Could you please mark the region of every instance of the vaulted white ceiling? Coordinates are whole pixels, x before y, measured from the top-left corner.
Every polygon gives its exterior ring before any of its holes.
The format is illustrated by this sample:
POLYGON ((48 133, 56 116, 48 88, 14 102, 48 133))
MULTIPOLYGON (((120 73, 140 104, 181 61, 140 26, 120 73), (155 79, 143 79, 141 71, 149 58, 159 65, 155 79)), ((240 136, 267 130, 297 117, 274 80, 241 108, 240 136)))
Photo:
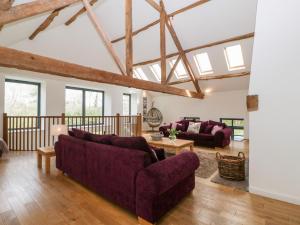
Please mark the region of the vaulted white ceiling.
MULTIPOLYGON (((46 31, 42 32, 32 41, 27 38, 43 21, 50 13, 44 14, 6 25, 0 33, 0 45, 6 46, 79 64, 119 73, 118 69, 105 48, 100 38, 95 31, 86 14, 79 17, 70 27, 63 24, 83 6, 80 2, 63 10, 46 31)), ((193 47, 249 33, 254 32, 257 0, 212 0, 207 3, 175 16, 172 20, 173 25, 184 49, 193 47)), ((125 31, 124 0, 98 0, 93 9, 111 40, 123 36, 125 31)), ((193 67, 197 71, 193 58, 193 55, 199 52, 205 52, 209 54, 215 75, 232 73, 228 71, 223 51, 224 47, 237 43, 241 44, 246 67, 244 70, 234 72, 250 71, 252 56, 253 38, 225 44, 189 53, 188 56, 193 67)), ((160 56, 159 25, 156 25, 134 37, 134 63, 152 59, 160 56)), ((146 25, 159 18, 159 14, 145 0, 133 0, 133 29, 135 30, 146 25)), ((198 82, 202 88, 211 88, 216 91, 248 89, 249 78, 235 78, 198 82)), ((197 0, 164 0, 168 14, 195 2, 197 0)), ((124 40, 114 44, 115 49, 123 62, 125 61, 124 40)), ((167 53, 177 52, 176 48, 169 34, 167 34, 167 53)), ((142 66, 150 81, 155 79, 147 66, 142 66)), ((192 89, 192 84, 182 84, 192 89)))

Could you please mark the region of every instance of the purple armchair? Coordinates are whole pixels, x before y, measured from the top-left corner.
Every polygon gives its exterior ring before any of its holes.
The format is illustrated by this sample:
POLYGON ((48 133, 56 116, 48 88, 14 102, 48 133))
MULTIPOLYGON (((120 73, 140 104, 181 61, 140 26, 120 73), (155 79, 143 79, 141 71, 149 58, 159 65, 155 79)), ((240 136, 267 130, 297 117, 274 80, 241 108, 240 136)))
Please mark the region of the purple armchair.
POLYGON ((136 214, 142 221, 146 220, 149 224, 157 222, 165 213, 176 205, 180 200, 191 192, 195 185, 195 171, 199 166, 199 160, 195 153, 189 152, 184 152, 176 156, 164 159, 164 150, 160 149, 154 149, 160 161, 153 163, 149 153, 134 149, 119 147, 111 145, 96 143, 91 141, 64 135, 60 135, 58 141, 55 145, 56 157, 56 167, 65 173, 70 177, 110 200, 127 209, 136 214))
MULTIPOLYGON (((177 126, 177 128, 175 128, 181 132, 176 136, 181 139, 192 140, 193 140, 195 145, 198 146, 202 146, 214 148, 217 147, 223 148, 229 145, 231 140, 232 130, 224 124, 222 123, 209 120, 210 121, 201 121, 201 127, 199 133, 195 133, 187 132, 189 121, 187 120, 183 120, 176 122, 181 126, 177 126), (216 132, 215 135, 211 134, 210 130, 205 128, 216 126, 215 125, 221 126, 224 128, 223 129, 216 132)), ((169 135, 168 129, 172 128, 171 127, 171 123, 170 125, 160 126, 159 131, 163 133, 165 137, 168 137, 169 135)))

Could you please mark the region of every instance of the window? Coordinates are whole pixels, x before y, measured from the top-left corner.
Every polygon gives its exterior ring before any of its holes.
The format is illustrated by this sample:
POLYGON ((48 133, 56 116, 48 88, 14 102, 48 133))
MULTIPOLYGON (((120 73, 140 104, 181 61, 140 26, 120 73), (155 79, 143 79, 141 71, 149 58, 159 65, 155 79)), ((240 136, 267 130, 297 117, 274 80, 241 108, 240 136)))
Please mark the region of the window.
POLYGON ((133 70, 133 77, 139 79, 144 80, 148 80, 148 79, 143 70, 139 67, 135 68, 133 70))
POLYGON ((222 118, 219 120, 223 123, 224 123, 233 130, 232 137, 233 140, 242 141, 244 138, 244 119, 238 119, 226 118, 222 118))
POLYGON ((224 49, 225 56, 229 72, 230 71, 237 70, 245 68, 243 56, 242 52, 241 45, 238 44, 238 45, 231 46, 224 49))
POLYGON ((206 53, 201 53, 194 56, 194 59, 198 69, 199 73, 202 75, 212 74, 213 72, 213 71, 209 57, 207 53, 205 52, 206 53))
POLYGON ((150 68, 155 77, 157 81, 161 81, 161 69, 159 65, 160 64, 153 64, 155 65, 151 65, 150 68))
MULTIPOLYGON (((104 92, 102 91, 93 90, 81 88, 71 87, 66 87, 65 94, 65 110, 66 116, 104 116, 104 92)), ((92 122, 90 120, 89 122, 87 117, 85 122, 90 123, 92 122)), ((94 121, 93 121, 94 124, 96 122, 94 121)), ((78 120, 76 124, 79 122, 78 120)))
POLYGON ((5 112, 10 116, 40 116, 40 96, 41 90, 40 92, 41 87, 40 83, 36 83, 32 82, 7 79, 5 81, 5 112))
POLYGON ((127 116, 131 115, 131 95, 129 94, 123 94, 123 115, 125 116, 127 116))
MULTIPOLYGON (((182 61, 183 60, 180 60, 177 65, 175 71, 174 69, 174 73, 177 79, 181 79, 189 77, 188 76, 187 72, 182 61)), ((170 65, 173 69, 174 64, 175 66, 176 60, 177 59, 172 59, 174 60, 171 60, 170 65)))

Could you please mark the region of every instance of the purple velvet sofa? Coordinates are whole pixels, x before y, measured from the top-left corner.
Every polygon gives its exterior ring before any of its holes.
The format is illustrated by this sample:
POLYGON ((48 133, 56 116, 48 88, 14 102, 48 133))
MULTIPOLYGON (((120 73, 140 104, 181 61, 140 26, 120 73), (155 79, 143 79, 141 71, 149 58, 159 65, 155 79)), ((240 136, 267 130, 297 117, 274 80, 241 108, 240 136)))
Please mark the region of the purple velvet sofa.
MULTIPOLYGON (((115 146, 111 144, 102 144, 76 137, 61 135, 55 145, 56 159, 56 167, 68 176, 108 199, 129 210, 144 220, 150 223, 154 223, 194 189, 195 185, 195 171, 199 166, 199 160, 195 153, 189 152, 184 152, 178 155, 164 159, 162 157, 160 161, 153 163, 150 154, 146 152, 130 148, 126 148, 115 146)), ((160 158, 158 153, 158 159, 160 158)))
MULTIPOLYGON (((176 136, 180 139, 193 140, 195 145, 198 146, 203 146, 213 148, 218 147, 223 148, 230 144, 232 132, 231 128, 227 127, 227 125, 226 124, 210 120, 208 121, 198 121, 201 122, 201 126, 199 132, 200 133, 195 133, 187 132, 188 127, 190 120, 180 120, 182 121, 177 121, 177 125, 176 130, 178 130, 181 132, 176 136), (215 125, 222 126, 223 129, 218 131, 213 135, 212 136, 211 131, 215 125)), ((172 124, 168 125, 159 127, 159 131, 163 133, 165 137, 168 137, 169 135, 168 129, 170 129, 172 125, 172 124)))

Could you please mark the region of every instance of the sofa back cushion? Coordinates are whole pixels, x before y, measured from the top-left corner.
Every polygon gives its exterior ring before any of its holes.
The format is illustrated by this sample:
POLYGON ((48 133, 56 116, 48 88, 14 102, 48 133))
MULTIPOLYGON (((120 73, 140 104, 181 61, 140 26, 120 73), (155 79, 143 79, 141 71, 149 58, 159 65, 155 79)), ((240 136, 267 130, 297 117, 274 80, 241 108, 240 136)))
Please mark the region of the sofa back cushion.
POLYGON ((133 149, 146 152, 150 155, 152 163, 158 162, 158 159, 154 150, 150 147, 144 137, 125 137, 113 136, 111 140, 112 145, 124 148, 133 149))
POLYGON ((87 139, 90 141, 102 144, 112 145, 112 138, 117 135, 114 134, 110 135, 101 135, 93 134, 89 133, 87 136, 87 139))
POLYGON ((222 126, 222 128, 226 128, 226 124, 224 123, 214 121, 210 120, 208 122, 209 124, 214 126, 219 125, 217 126, 222 126))
POLYGON ((206 132, 205 131, 206 126, 208 125, 208 121, 202 121, 201 124, 200 131, 198 132, 202 133, 206 132))
MULTIPOLYGON (((72 128, 73 136, 77 138, 87 140, 88 138, 88 136, 90 133, 86 131, 75 128, 72 128)), ((70 136, 72 136, 71 134, 70 136)))
POLYGON ((181 130, 181 131, 186 132, 188 128, 189 124, 190 121, 188 120, 179 120, 181 121, 177 121, 177 123, 182 125, 181 130))
POLYGON ((205 128, 204 133, 207 134, 211 134, 212 128, 213 130, 214 125, 208 124, 205 128))

